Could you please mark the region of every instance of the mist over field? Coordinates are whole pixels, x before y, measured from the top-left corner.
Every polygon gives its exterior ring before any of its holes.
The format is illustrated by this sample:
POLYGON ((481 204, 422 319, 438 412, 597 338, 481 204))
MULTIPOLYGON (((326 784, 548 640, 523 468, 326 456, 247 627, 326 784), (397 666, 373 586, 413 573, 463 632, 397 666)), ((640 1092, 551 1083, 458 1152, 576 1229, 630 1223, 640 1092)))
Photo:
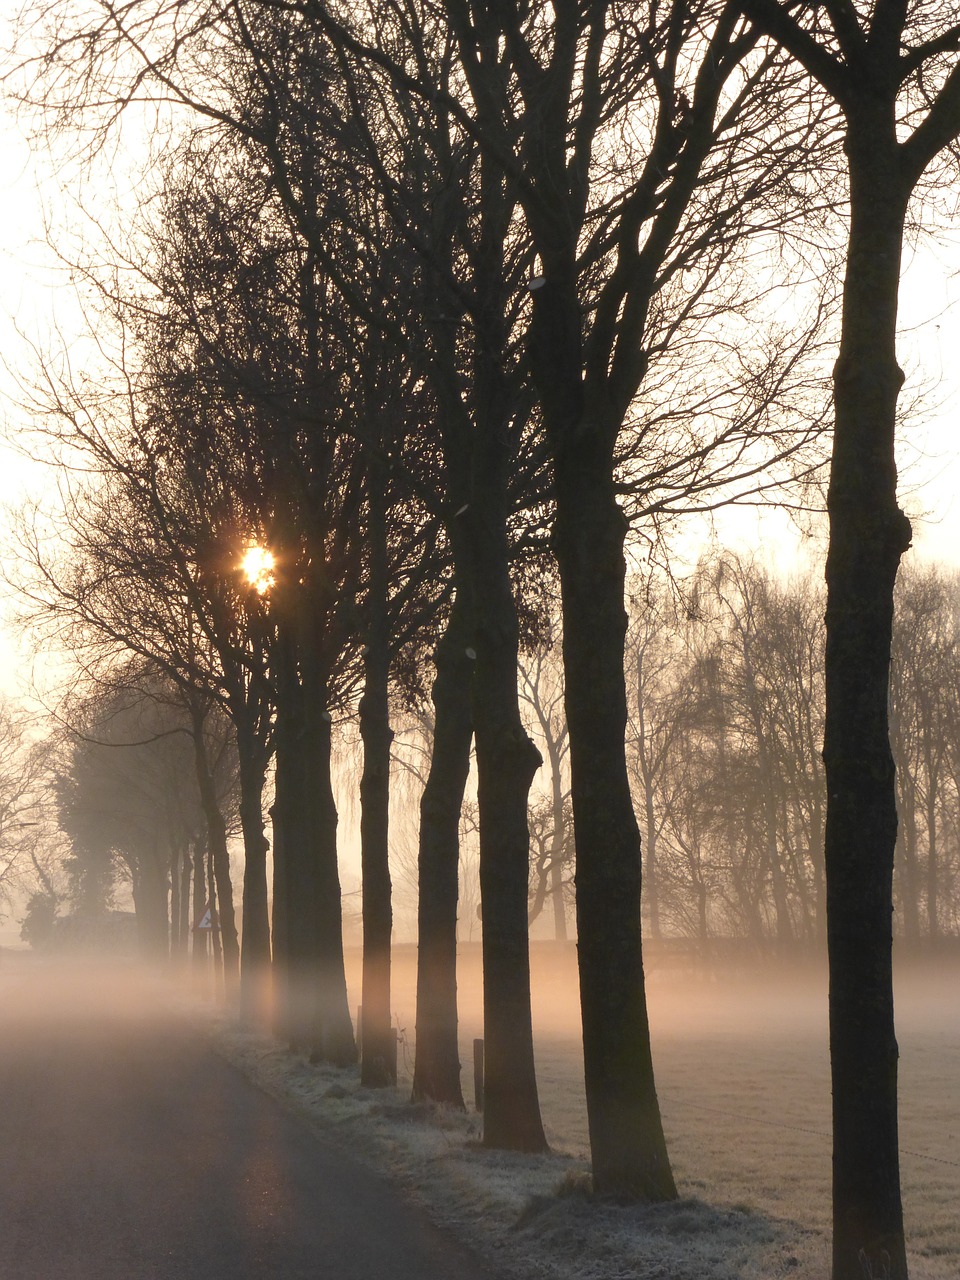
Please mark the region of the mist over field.
MULTIPOLYGON (((531 947, 533 1018, 541 1106, 552 1154, 544 1157, 501 1157, 480 1151, 473 1102, 473 1040, 483 1035, 480 946, 461 945, 458 966, 459 1037, 467 1115, 409 1107, 415 1037, 416 950, 412 945, 394 947, 392 1004, 400 1041, 398 1088, 385 1094, 361 1089, 355 1072, 314 1065, 223 1015, 207 980, 162 978, 128 958, 38 956, 8 947, 0 960, 0 1071, 31 1040, 48 1044, 50 1053, 121 1044, 167 1040, 185 1017, 267 1090, 286 1098, 324 1131, 338 1131, 350 1150, 400 1178, 434 1213, 500 1261, 503 1275, 577 1280, 667 1268, 672 1280, 771 1279, 782 1275, 814 1280, 827 1264, 830 1214, 830 1099, 824 964, 748 960, 704 969, 686 949, 648 952, 649 1013, 660 1103, 682 1202, 672 1213, 592 1208, 583 1195, 589 1166, 575 945, 540 942, 531 947)), ((950 955, 938 962, 905 959, 899 966, 896 995, 900 1050, 902 1175, 912 1274, 920 1280, 953 1280, 960 1262, 960 1171, 956 1150, 960 1111, 956 1064, 960 1059, 960 962, 950 955)), ((360 1003, 360 953, 346 949, 347 975, 352 1009, 360 1003)))
MULTIPOLYGON (((755 1276, 760 1280, 781 1275, 813 1280, 829 1265, 831 1123, 825 962, 778 963, 766 958, 704 970, 688 959, 658 959, 650 947, 648 990, 654 1061, 667 1138, 682 1198, 742 1214, 740 1256, 732 1248, 727 1262, 690 1255, 672 1258, 670 1276, 755 1276)), ((960 1265, 960 1162, 957 1151, 960 1117, 957 1065, 960 1060, 960 957, 948 954, 940 961, 903 959, 897 972, 896 1003, 900 1061, 902 1175, 912 1274, 922 1280, 953 1280, 960 1265)), ((542 1112, 552 1150, 585 1170, 589 1152, 583 1086, 575 946, 534 942, 531 955, 535 1047, 542 1112)), ((473 1107, 472 1040, 483 1033, 479 946, 461 947, 458 983, 464 1094, 473 1107)), ((413 948, 397 948, 394 955, 394 1006, 403 1037, 399 1094, 404 1097, 414 1043, 415 961, 413 948)), ((639 1256, 637 1238, 652 1228, 622 1221, 606 1225, 618 1244, 604 1265, 639 1256)), ((670 1238, 722 1230, 717 1223, 701 1222, 695 1215, 670 1238)), ((542 1243, 563 1255, 571 1246, 553 1220, 542 1243)), ((556 1275, 593 1276, 583 1259, 569 1257, 556 1275)), ((352 995, 359 992, 358 955, 347 952, 352 995)), ((562 1164, 544 1180, 551 1191, 569 1173, 562 1164)))

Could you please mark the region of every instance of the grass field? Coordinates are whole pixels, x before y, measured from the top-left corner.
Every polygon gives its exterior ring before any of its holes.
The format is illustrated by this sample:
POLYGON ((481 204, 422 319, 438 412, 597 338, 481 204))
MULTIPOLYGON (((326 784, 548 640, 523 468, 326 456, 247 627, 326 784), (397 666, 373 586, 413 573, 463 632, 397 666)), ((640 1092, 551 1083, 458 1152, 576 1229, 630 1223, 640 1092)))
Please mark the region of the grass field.
MULTIPOLYGON (((745 1236, 756 1235, 757 1274, 823 1275, 828 1253, 830 1205, 830 1092, 826 1026, 826 975, 820 968, 769 968, 759 977, 742 973, 652 972, 649 979, 649 1005, 658 1087, 670 1151, 683 1198, 741 1216, 745 1236), (765 1273, 761 1259, 766 1249, 770 1268, 765 1273)), ((955 1280, 960 1274, 960 968, 940 972, 916 966, 897 979, 897 1020, 900 1049, 902 1180, 913 1277, 923 1280, 955 1280)), ((534 943, 532 955, 536 1049, 542 1113, 552 1148, 579 1167, 588 1147, 579 1039, 575 950, 571 947, 534 943)), ((467 947, 460 961, 461 1045, 466 1098, 473 1099, 471 1039, 481 1035, 479 949, 467 947)), ((412 948, 398 948, 394 968, 394 1007, 409 1044, 405 1061, 409 1075, 415 1017, 415 956, 412 948)), ((350 957, 351 990, 358 989, 357 957, 350 957)), ((728 1274, 753 1275, 752 1264, 744 1263, 728 1274)))

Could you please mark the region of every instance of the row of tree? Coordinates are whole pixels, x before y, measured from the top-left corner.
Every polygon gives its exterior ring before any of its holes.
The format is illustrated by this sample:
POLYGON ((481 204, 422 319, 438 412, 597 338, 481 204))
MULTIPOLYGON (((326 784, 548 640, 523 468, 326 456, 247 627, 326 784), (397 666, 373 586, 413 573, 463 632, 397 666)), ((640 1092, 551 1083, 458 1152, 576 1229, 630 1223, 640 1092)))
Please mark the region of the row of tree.
MULTIPOLYGON (((693 939, 705 960, 739 942, 751 951, 822 949, 826 936, 823 853, 824 777, 817 749, 823 725, 823 586, 810 575, 782 581, 756 563, 724 552, 678 586, 649 583, 642 588, 643 612, 633 611, 627 639, 627 761, 644 839, 643 915, 651 942, 693 939)), ((79 731, 68 751, 32 744, 27 768, 21 734, 8 725, 9 771, 34 821, 15 823, 18 840, 7 865, 19 867, 18 886, 33 865, 24 852, 24 828, 39 827, 38 779, 51 777, 60 829, 69 843, 67 900, 81 917, 110 905, 118 880, 129 882, 148 954, 187 951, 185 869, 192 866, 196 917, 206 908, 207 848, 191 730, 175 697, 142 677, 73 711, 79 731)), ((898 771, 898 845, 894 881, 895 930, 908 946, 960 936, 960 743, 956 691, 960 686, 960 582, 935 567, 915 566, 900 578, 891 668, 891 720, 898 771)), ((529 921, 548 915, 555 938, 566 940, 575 903, 573 834, 559 644, 548 634, 520 653, 520 689, 523 716, 545 762, 530 797, 529 921)), ((418 867, 401 842, 427 775, 417 763, 429 759, 432 727, 428 707, 394 707, 402 732, 391 756, 414 784, 398 790, 398 827, 391 841, 391 875, 416 908, 418 867)), ((206 723, 202 743, 212 769, 218 804, 231 835, 239 834, 237 769, 228 726, 206 723)), ((478 900, 476 803, 466 800, 461 817, 458 938, 472 937, 478 900)), ((355 786, 357 760, 349 751, 353 716, 334 726, 339 794, 355 786)))
POLYGON ((36 740, 31 718, 6 698, 0 701, 0 923, 21 902, 25 893, 36 890, 52 901, 56 894, 54 882, 55 860, 47 844, 47 832, 44 820, 44 801, 47 790, 47 752, 36 740))
MULTIPOLYGON (((575 584, 564 621, 566 715, 583 760, 577 906, 599 1186, 673 1194, 653 1085, 640 958, 639 843, 623 758, 623 521, 615 490, 630 496, 634 516, 667 512, 778 457, 793 456, 817 434, 820 402, 803 403, 815 327, 790 340, 766 315, 773 283, 743 291, 751 256, 781 224, 770 213, 785 169, 748 162, 757 143, 793 148, 815 128, 795 97, 796 131, 774 128, 769 103, 797 90, 797 73, 733 16, 705 40, 699 11, 652 19, 650 54, 637 66, 630 41, 583 67, 605 108, 570 83, 550 132, 583 112, 583 164, 644 100, 664 136, 653 154, 626 146, 616 187, 570 185, 567 215, 589 241, 555 246, 580 284, 564 300, 566 341, 595 318, 589 356, 557 345, 545 252, 530 229, 543 220, 465 124, 455 102, 470 90, 453 31, 426 12, 386 15, 385 39, 405 44, 443 88, 439 111, 366 59, 352 60, 314 17, 263 10, 256 25, 235 14, 206 36, 202 81, 180 41, 177 68, 155 66, 216 118, 217 128, 188 136, 165 162, 163 191, 142 218, 138 279, 88 272, 114 324, 115 378, 90 385, 49 366, 41 411, 62 457, 98 474, 95 486, 82 480, 68 509, 66 565, 51 570, 47 532, 24 531, 42 612, 70 619, 74 647, 96 646, 101 671, 131 648, 195 698, 215 698, 236 723, 245 838, 241 983, 245 1008, 253 1009, 270 954, 261 802, 267 761, 276 754, 273 956, 289 1039, 339 1063, 355 1054, 344 991, 330 720, 360 692, 365 973, 363 1042, 374 1063, 389 1032, 389 876, 386 838, 390 677, 415 685, 422 646, 436 644, 434 755, 421 807, 417 1094, 460 1101, 455 995, 457 838, 471 743, 476 740, 487 1062, 485 1141, 543 1147, 533 1064, 527 953, 528 792, 540 758, 523 726, 516 689, 519 635, 543 614, 547 520, 562 584, 575 584), (275 579, 263 596, 239 581, 238 563, 249 541, 270 547, 275 579), (740 96, 719 108, 724 83, 744 73, 740 96), (675 121, 688 97, 703 120, 675 121), (631 244, 650 231, 645 257, 634 263, 631 244), (668 413, 655 408, 660 387, 674 388, 668 413), (579 372, 586 359, 597 387, 584 393, 579 372), (561 507, 569 508, 569 549, 563 552, 561 507)), ((496 110, 534 129, 513 86, 496 110)), ((553 201, 549 163, 535 204, 553 201)), ((579 38, 588 44, 606 24, 588 21, 579 38)), ((105 36, 84 46, 109 60, 105 36)))
MULTIPOLYGON (((824 724, 828 806, 823 814, 835 1129, 835 1279, 906 1270, 898 1179, 890 934, 896 807, 886 713, 894 580, 910 529, 897 504, 893 441, 901 376, 894 353, 900 254, 909 208, 924 172, 960 133, 959 27, 921 2, 796 6, 774 0, 502 5, 374 0, 367 4, 132 4, 99 12, 62 1, 42 9, 39 65, 46 118, 103 139, 121 111, 145 96, 180 130, 158 192, 107 269, 75 263, 113 327, 97 336, 114 369, 85 378, 51 357, 37 408, 64 464, 82 467, 65 499, 64 562, 53 565, 47 529, 24 527, 33 598, 100 678, 129 650, 156 666, 202 717, 215 704, 235 727, 245 861, 240 985, 250 1011, 271 960, 285 1035, 323 1058, 347 1063, 356 1053, 346 1002, 331 763, 331 718, 357 699, 363 748, 364 1075, 383 1077, 389 1021, 389 688, 415 697, 427 647, 435 656, 433 758, 421 805, 416 1094, 459 1100, 455 983, 457 834, 471 741, 477 757, 487 1056, 485 1142, 537 1150, 544 1145, 533 1064, 527 950, 530 787, 541 759, 521 717, 517 676, 520 635, 546 626, 545 584, 555 573, 561 599, 565 718, 569 741, 586 1090, 596 1189, 652 1199, 675 1196, 653 1081, 640 944, 640 841, 627 764, 625 545, 630 524, 651 539, 669 514, 772 485, 782 471, 813 466, 824 412, 820 347, 835 303, 833 245, 847 232, 830 488, 824 724), (275 758, 272 952, 261 798, 269 760, 275 758), (274 580, 261 595, 236 569, 249 544, 270 547, 274 580)), ((756 851, 770 870, 778 930, 794 927, 770 808, 756 851)))

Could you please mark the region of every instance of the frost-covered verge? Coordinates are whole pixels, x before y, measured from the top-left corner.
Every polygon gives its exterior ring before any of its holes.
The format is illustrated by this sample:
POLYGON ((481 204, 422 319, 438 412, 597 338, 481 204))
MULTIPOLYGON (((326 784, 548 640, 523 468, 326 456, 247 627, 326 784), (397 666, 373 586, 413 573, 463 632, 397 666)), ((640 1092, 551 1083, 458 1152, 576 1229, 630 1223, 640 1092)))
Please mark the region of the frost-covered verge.
MULTIPOLYGON (((356 1073, 317 1067, 218 1015, 210 1030, 221 1051, 264 1088, 298 1109, 309 1123, 391 1177, 432 1214, 491 1258, 493 1274, 517 1280, 759 1280, 822 1280, 830 1271, 830 1088, 826 1030, 826 981, 822 969, 766 968, 762 973, 650 974, 648 992, 658 1090, 669 1149, 682 1200, 673 1206, 629 1208, 592 1201, 587 1193, 587 1140, 573 947, 535 945, 532 951, 534 1033, 541 1109, 553 1155, 541 1158, 496 1154, 479 1147, 481 1118, 409 1104, 412 1060, 407 1031, 415 1022, 416 959, 413 948, 394 949, 393 1004, 402 1043, 400 1088, 389 1093, 360 1090, 356 1073)), ((911 1280, 958 1280, 960 1258, 960 966, 939 970, 903 967, 896 996, 901 1056, 901 1163, 911 1280)), ((466 947, 457 961, 461 1044, 482 1035, 480 951, 466 947)), ((347 953, 351 1008, 360 1000, 359 954, 347 953)), ((464 1096, 472 1097, 471 1054, 464 1053, 464 1096)))
POLYGON ((466 1240, 490 1261, 494 1275, 529 1280, 771 1280, 783 1276, 811 1278, 825 1273, 827 1244, 822 1231, 738 1205, 707 1201, 688 1195, 673 1205, 638 1207, 604 1203, 590 1197, 585 1160, 562 1154, 534 1157, 483 1150, 478 1116, 408 1103, 408 1090, 373 1091, 360 1088, 357 1073, 313 1065, 267 1038, 220 1018, 208 1024, 215 1045, 253 1081, 297 1111, 322 1134, 391 1178, 439 1223, 466 1240))

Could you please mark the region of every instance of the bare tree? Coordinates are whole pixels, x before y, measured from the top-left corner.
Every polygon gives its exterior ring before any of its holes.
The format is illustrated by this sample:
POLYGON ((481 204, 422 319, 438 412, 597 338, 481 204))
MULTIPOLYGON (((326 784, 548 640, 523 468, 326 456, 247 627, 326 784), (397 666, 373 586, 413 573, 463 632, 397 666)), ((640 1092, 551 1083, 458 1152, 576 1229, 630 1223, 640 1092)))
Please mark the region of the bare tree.
POLYGON ((934 948, 947 921, 945 893, 949 884, 949 834, 957 797, 949 778, 956 714, 952 699, 958 674, 957 583, 937 567, 912 565, 898 577, 891 655, 890 704, 891 745, 897 766, 898 838, 895 873, 901 929, 907 941, 916 946, 923 935, 934 948))
POLYGON ((0 919, 25 893, 38 893, 55 908, 62 892, 53 862, 56 846, 51 824, 44 818, 49 806, 50 767, 55 753, 55 740, 38 736, 34 718, 5 698, 0 700, 0 919))
MULTIPOLYGON (((143 954, 153 959, 168 959, 179 925, 180 853, 190 846, 204 820, 194 772, 192 735, 186 710, 163 700, 162 684, 155 681, 146 689, 120 685, 86 699, 84 720, 75 733, 69 761, 57 784, 59 823, 72 843, 75 859, 105 863, 119 857, 130 876, 143 954)), ((222 805, 234 778, 227 758, 221 758, 216 784, 222 805)))
MULTIPOLYGON (((496 8, 457 2, 445 6, 470 94, 459 113, 516 190, 535 255, 530 274, 529 353, 553 471, 555 511, 552 542, 561 582, 566 713, 570 736, 577 857, 577 916, 586 1082, 594 1182, 599 1191, 661 1200, 675 1196, 653 1080, 640 943, 640 849, 625 760, 626 697, 623 674, 625 537, 618 455, 642 498, 630 506, 651 513, 665 504, 667 492, 689 494, 709 471, 715 448, 743 435, 743 415, 733 414, 738 427, 678 448, 676 436, 647 435, 641 411, 627 445, 620 433, 653 367, 694 314, 717 313, 717 287, 736 245, 744 245, 759 195, 784 197, 781 161, 760 170, 743 161, 761 136, 772 146, 771 114, 792 90, 775 57, 753 56, 758 38, 730 5, 645 6, 639 15, 603 3, 578 10, 496 8)), ((784 112, 776 130, 785 148, 777 156, 798 158, 801 134, 783 130, 784 112)))
POLYGON ((552 628, 521 657, 519 667, 521 701, 527 712, 534 741, 541 746, 546 768, 546 779, 549 789, 531 809, 531 888, 530 921, 536 919, 549 900, 551 904, 555 939, 567 941, 567 901, 571 899, 574 854, 569 782, 569 742, 563 706, 563 682, 558 637, 552 628))
MULTIPOLYGON (((684 654, 671 584, 651 578, 649 582, 629 584, 630 620, 625 646, 628 700, 627 759, 637 805, 643 818, 643 889, 651 939, 659 941, 662 933, 661 914, 662 870, 660 864, 660 836, 671 807, 667 802, 667 774, 684 724, 679 703, 684 654)), ((692 769, 687 765, 680 780, 681 787, 691 788, 692 769)))
POLYGON ((826 858, 834 1141, 834 1280, 859 1280, 867 1269, 898 1279, 907 1275, 900 1189, 897 1118, 897 1046, 894 1029, 892 977, 892 882, 897 820, 887 709, 894 584, 901 557, 910 544, 911 526, 898 504, 894 449, 898 399, 904 378, 897 361, 896 334, 902 247, 910 204, 922 195, 923 175, 960 135, 960 28, 951 12, 898 0, 858 4, 843 0, 802 8, 775 0, 741 0, 740 9, 787 49, 814 82, 813 100, 834 100, 844 115, 849 214, 841 341, 834 376, 835 425, 829 490, 830 540, 827 563, 826 711, 824 757, 827 774, 826 858))

